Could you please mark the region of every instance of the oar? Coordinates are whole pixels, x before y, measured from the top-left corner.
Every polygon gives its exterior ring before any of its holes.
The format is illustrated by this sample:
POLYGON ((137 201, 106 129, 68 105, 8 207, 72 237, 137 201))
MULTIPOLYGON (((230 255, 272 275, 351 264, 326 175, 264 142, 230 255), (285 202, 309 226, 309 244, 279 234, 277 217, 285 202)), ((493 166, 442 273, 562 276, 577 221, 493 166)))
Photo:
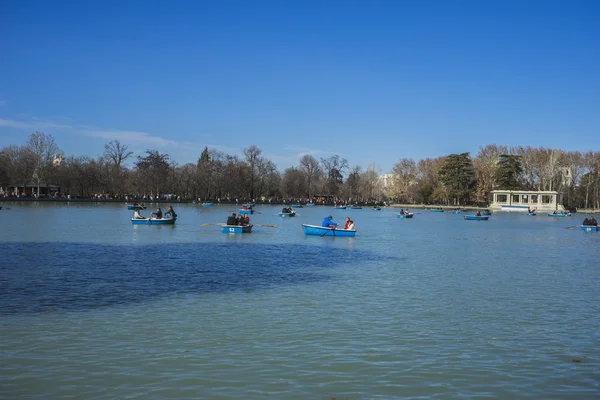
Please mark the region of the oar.
POLYGON ((333 230, 333 236, 335 236, 335 227, 332 229, 333 228, 328 228, 328 230, 327 230, 321 235, 319 236, 322 237, 324 236, 331 230, 333 230))

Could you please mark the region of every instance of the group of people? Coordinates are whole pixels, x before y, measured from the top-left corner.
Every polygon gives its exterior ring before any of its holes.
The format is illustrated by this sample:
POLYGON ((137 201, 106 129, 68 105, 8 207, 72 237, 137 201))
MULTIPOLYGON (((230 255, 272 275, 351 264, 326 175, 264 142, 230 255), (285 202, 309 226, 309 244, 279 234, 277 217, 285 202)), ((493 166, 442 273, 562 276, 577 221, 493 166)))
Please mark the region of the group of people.
POLYGON ((282 213, 293 214, 295 214, 295 212, 291 207, 291 205, 289 208, 284 206, 282 209, 282 213))
POLYGON ((226 226, 227 225, 237 225, 242 226, 249 225, 250 223, 250 219, 247 213, 246 215, 239 214, 236 218, 236 213, 231 213, 233 214, 227 218, 226 226))
POLYGON ((408 209, 406 209, 406 211, 403 209, 401 209, 399 213, 401 215, 406 215, 410 214, 408 209))
POLYGON ((592 216, 589 217, 591 218, 585 218, 585 220, 583 222, 583 226, 598 226, 598 223, 596 219, 592 216))
MULTIPOLYGON (((177 218, 177 215, 173 209, 172 206, 169 206, 167 211, 164 213, 164 217, 165 219, 170 218, 174 219, 177 218)), ((150 218, 160 219, 164 219, 163 218, 163 213, 160 207, 159 206, 156 211, 150 214, 150 218)), ((134 213, 134 218, 137 219, 145 219, 147 218, 142 215, 141 216, 140 209, 135 208, 134 213)))
MULTIPOLYGON (((337 228, 338 224, 332 221, 333 217, 330 215, 325 218, 322 223, 322 227, 330 228, 334 229, 337 228)), ((346 221, 343 229, 346 230, 355 230, 354 220, 353 222, 349 217, 346 217, 346 221)))

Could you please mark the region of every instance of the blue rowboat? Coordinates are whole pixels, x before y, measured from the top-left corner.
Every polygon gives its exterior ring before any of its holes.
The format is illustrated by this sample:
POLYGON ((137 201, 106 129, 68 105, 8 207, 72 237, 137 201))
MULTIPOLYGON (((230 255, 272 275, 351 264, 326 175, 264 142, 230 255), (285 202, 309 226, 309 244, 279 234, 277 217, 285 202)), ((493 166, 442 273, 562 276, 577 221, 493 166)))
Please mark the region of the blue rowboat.
POLYGON ((295 208, 303 208, 303 205, 293 205, 290 207, 295 208))
POLYGON ((356 233, 356 230, 346 230, 337 228, 335 229, 323 227, 315 225, 302 224, 303 230, 305 235, 325 236, 344 237, 354 237, 356 233))
POLYGON ((471 215, 467 215, 469 216, 464 216, 464 219, 466 220, 470 220, 487 221, 489 218, 489 216, 483 216, 471 215))
POLYGON ((248 210, 240 209, 239 212, 239 214, 243 214, 241 215, 248 214, 253 214, 254 212, 254 210, 246 209, 248 210))
POLYGON ((534 213, 528 213, 525 215, 530 216, 535 216, 538 214, 534 213))
POLYGON ((442 209, 433 209, 429 211, 433 212, 444 212, 444 210, 442 209))
POLYGON ((296 213, 279 213, 278 216, 283 217, 295 217, 296 215, 296 213))
POLYGON ((453 211, 453 214, 461 214, 462 211, 458 210, 459 211, 453 211))
POLYGON ((598 226, 581 225, 580 228, 581 230, 586 231, 598 231, 598 226))
POLYGON ((405 219, 409 219, 413 218, 414 214, 413 213, 409 213, 407 214, 399 214, 398 213, 397 218, 405 219))
POLYGON ((306 207, 311 207, 316 205, 313 203, 308 203, 307 202, 306 207))
POLYGON ((484 216, 490 216, 492 213, 489 211, 483 211, 482 214, 484 216))
POLYGON ((132 218, 131 220, 132 224, 137 225, 171 225, 175 224, 176 218, 163 218, 159 219, 147 218, 140 219, 132 218))
POLYGON ((221 225, 222 229, 222 233, 235 234, 247 233, 251 233, 253 225, 246 225, 242 226, 238 225, 230 225, 225 224, 221 225))
POLYGON ((335 206, 334 209, 337 209, 344 210, 348 207, 344 206, 335 206))
POLYGON ((145 210, 146 208, 145 206, 137 205, 127 205, 127 209, 130 210, 145 210))
POLYGON ((570 218, 571 214, 569 213, 557 213, 559 214, 548 213, 547 216, 552 217, 562 218, 565 217, 569 216, 570 218))
POLYGON ((201 206, 206 207, 214 206, 213 205, 213 203, 201 203, 201 206))

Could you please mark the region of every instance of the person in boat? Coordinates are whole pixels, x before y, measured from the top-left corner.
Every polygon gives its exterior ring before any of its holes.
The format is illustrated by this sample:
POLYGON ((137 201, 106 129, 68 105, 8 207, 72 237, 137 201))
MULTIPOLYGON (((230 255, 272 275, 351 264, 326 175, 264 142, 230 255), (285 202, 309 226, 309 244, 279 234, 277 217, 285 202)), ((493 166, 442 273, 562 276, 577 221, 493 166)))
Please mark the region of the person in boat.
POLYGON ((156 212, 152 213, 151 216, 153 216, 157 219, 162 219, 163 214, 161 208, 157 208, 156 212))
POLYGON ((140 212, 140 209, 135 209, 134 212, 134 219, 144 219, 146 218, 142 216, 140 212))
POLYGON ((243 216, 243 225, 249 225, 250 223, 249 215, 247 214, 243 216))
POLYGON ((232 213, 232 215, 227 218, 227 220, 226 224, 229 225, 237 225, 236 213, 232 213))
POLYGON ((282 209, 282 213, 291 213, 291 210, 288 208, 284 206, 282 209))
POLYGON ((330 215, 324 219, 322 223, 322 227, 331 228, 336 228, 338 224, 332 221, 333 217, 330 215))
POLYGON ((557 210, 555 210, 554 209, 553 214, 557 215, 555 214, 558 214, 557 210))
POLYGON ((165 217, 169 216, 169 217, 174 219, 177 218, 177 214, 174 211, 172 207, 173 206, 169 206, 167 212, 165 213, 165 217))
POLYGON ((400 215, 405 215, 404 209, 401 209, 400 211, 400 215))
POLYGON ((236 225, 241 225, 239 226, 243 225, 244 218, 242 214, 239 214, 237 218, 236 225))
POLYGON ((345 230, 350 229, 348 228, 351 222, 350 218, 348 217, 346 217, 346 220, 344 228, 345 230))
POLYGON ((593 226, 598 226, 598 223, 596 219, 592 216, 591 218, 590 225, 593 226))
POLYGON ((477 211, 476 216, 481 216, 482 215, 480 211, 477 211))
POLYGON ((590 226, 591 224, 591 220, 586 217, 583 222, 582 225, 585 226, 590 226))
POLYGON ((355 226, 353 220, 349 220, 349 223, 347 228, 345 229, 350 230, 355 230, 355 226))
POLYGON ((244 204, 242 208, 244 210, 248 210, 248 206, 244 204))

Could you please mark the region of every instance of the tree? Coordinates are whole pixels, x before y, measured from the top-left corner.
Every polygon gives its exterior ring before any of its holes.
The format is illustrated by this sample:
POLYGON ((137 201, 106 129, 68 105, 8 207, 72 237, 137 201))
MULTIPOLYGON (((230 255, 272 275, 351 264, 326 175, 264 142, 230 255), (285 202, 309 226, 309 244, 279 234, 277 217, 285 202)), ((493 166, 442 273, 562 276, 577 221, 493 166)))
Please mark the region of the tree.
POLYGON ((496 182, 499 187, 504 190, 516 190, 521 188, 520 180, 523 170, 521 165, 520 156, 508 154, 503 154, 499 156, 498 166, 496 173, 496 182))
POLYGON ((305 175, 307 181, 308 197, 310 200, 313 193, 313 189, 315 181, 321 177, 323 172, 317 159, 311 155, 307 154, 300 159, 299 168, 305 175))
POLYGON ((346 159, 342 158, 341 159, 338 155, 334 155, 328 158, 321 158, 321 163, 323 167, 324 172, 326 176, 326 190, 329 192, 326 194, 335 196, 339 193, 339 189, 343 181, 343 173, 346 168, 348 168, 348 163, 346 159))
POLYGON ((168 154, 162 154, 154 150, 146 150, 146 157, 138 156, 135 164, 135 168, 144 184, 144 189, 149 192, 154 192, 158 196, 161 192, 161 188, 165 189, 167 180, 171 168, 170 166, 168 154))
POLYGON ((448 155, 444 165, 440 171, 440 179, 448 189, 450 196, 454 198, 457 204, 461 204, 461 200, 466 201, 468 200, 469 191, 473 183, 475 174, 472 162, 468 152, 466 153, 448 155))
POLYGON ((29 136, 26 145, 27 149, 32 153, 34 164, 34 170, 32 178, 34 183, 37 187, 37 194, 39 197, 41 183, 49 184, 48 179, 49 179, 55 157, 61 154, 58 146, 57 146, 53 137, 42 132, 37 131, 29 136))
POLYGON ((119 191, 122 195, 125 188, 123 185, 123 174, 124 164, 134 153, 128 150, 128 146, 121 144, 118 140, 114 140, 104 145, 104 150, 103 159, 106 165, 106 178, 108 189, 111 192, 119 191))
POLYGON ((412 201, 412 197, 409 190, 411 186, 417 184, 416 177, 417 179, 417 167, 415 161, 409 158, 404 158, 395 164, 392 170, 393 177, 392 186, 392 195, 400 201, 412 201))
POLYGON ((419 191, 424 203, 429 203, 431 200, 432 195, 434 191, 433 187, 429 184, 425 184, 420 187, 419 191))
POLYGON ((249 166, 250 170, 250 191, 249 189, 250 198, 253 199, 255 198, 255 190, 256 170, 257 164, 259 161, 260 155, 263 151, 254 145, 250 146, 243 151, 247 162, 249 166))

